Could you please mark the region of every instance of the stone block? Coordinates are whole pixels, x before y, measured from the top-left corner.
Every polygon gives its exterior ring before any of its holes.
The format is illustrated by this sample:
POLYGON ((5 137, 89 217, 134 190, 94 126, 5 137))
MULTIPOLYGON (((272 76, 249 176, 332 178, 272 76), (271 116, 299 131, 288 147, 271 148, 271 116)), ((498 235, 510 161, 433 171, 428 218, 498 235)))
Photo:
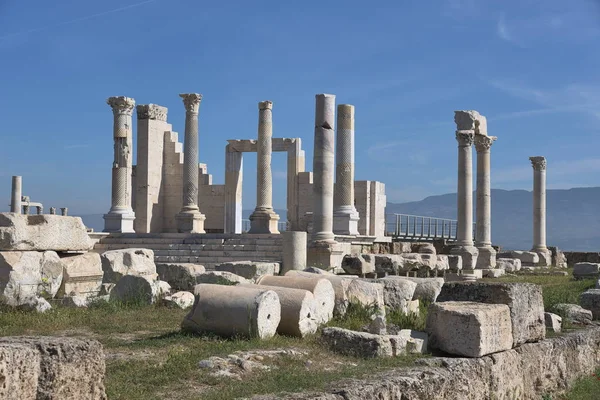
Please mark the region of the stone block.
POLYGON ((518 259, 521 261, 521 265, 528 265, 530 266, 539 264, 539 256, 537 253, 530 251, 507 251, 505 252, 501 252, 497 254, 497 259, 502 258, 507 258, 518 259))
POLYGON ((102 346, 97 340, 92 340, 64 337, 21 337, 9 336, 0 338, 0 354, 5 354, 8 358, 0 357, 0 375, 4 378, 3 383, 0 387, 0 399, 56 399, 73 400, 77 399, 106 400, 104 381, 105 373, 105 360, 102 346), (4 363, 9 368, 3 368, 4 363))
POLYGON ((579 303, 581 307, 592 312, 593 319, 600 319, 600 289, 589 289, 581 294, 579 298, 579 303))
POLYGON ((204 273, 196 276, 196 280, 198 284, 202 283, 211 284, 232 285, 245 284, 253 282, 238 275, 225 271, 207 271, 204 273))
POLYGON ((192 307, 195 299, 193 293, 186 291, 180 291, 171 295, 165 296, 162 300, 163 304, 169 307, 184 309, 192 307))
POLYGON ((590 324, 593 318, 593 314, 592 311, 585 309, 580 306, 575 304, 559 303, 554 306, 553 310, 565 320, 573 324, 581 324, 585 325, 590 324))
POLYGON ((383 286, 383 293, 385 306, 389 309, 395 309, 404 311, 405 313, 408 312, 408 304, 413 298, 417 285, 415 282, 405 279, 395 279, 395 277, 388 277, 375 280, 375 281, 383 286))
POLYGON ((370 259, 374 259, 375 265, 375 271, 379 274, 388 274, 397 275, 403 262, 402 256, 394 254, 371 254, 369 255, 362 255, 370 257, 370 259))
POLYGON ((98 295, 100 291, 103 279, 103 272, 101 258, 98 253, 91 252, 89 253, 62 257, 61 260, 64 266, 62 283, 56 297, 74 296, 83 297, 94 297, 98 295))
POLYGON ((483 277, 492 278, 498 278, 505 275, 506 271, 503 269, 482 269, 482 275, 483 277))
POLYGON ((394 254, 398 254, 409 253, 412 251, 411 242, 392 242, 392 247, 391 247, 393 255, 394 254))
POLYGON ((155 280, 153 277, 146 275, 139 276, 135 275, 126 275, 120 279, 110 293, 110 299, 116 301, 127 303, 154 304, 161 298, 168 293, 167 286, 163 285, 167 282, 155 280))
POLYGON ((160 263, 155 266, 160 280, 168 282, 174 290, 187 291, 192 290, 198 282, 196 277, 206 272, 204 266, 198 264, 182 263, 160 263))
POLYGON ((329 348, 333 351, 340 354, 349 356, 366 358, 391 357, 394 355, 390 338, 384 335, 379 335, 363 332, 358 332, 336 327, 327 327, 322 330, 322 339, 329 348))
POLYGON ((280 268, 280 264, 276 262, 263 262, 241 261, 237 261, 235 262, 227 262, 215 266, 215 271, 223 271, 230 272, 248 279, 253 280, 263 275, 278 275, 280 268))
POLYGON ((477 263, 477 259, 479 252, 477 248, 473 246, 456 246, 451 249, 450 254, 461 256, 463 266, 463 270, 471 270, 475 269, 477 263))
POLYGON ((491 304, 506 304, 509 308, 512 327, 512 335, 515 346, 528 342, 534 342, 545 338, 544 310, 541 286, 525 283, 508 283, 458 282, 449 282, 444 284, 437 300, 438 302, 459 301, 477 302, 491 304))
POLYGON ((86 251, 91 249, 92 243, 87 233, 87 229, 79 217, 73 217, 43 214, 44 215, 30 215, 11 213, 0 213, 0 251, 86 251))
POLYGON ((497 352, 511 349, 513 345, 512 327, 509 307, 504 304, 493 304, 459 301, 435 303, 430 305, 426 323, 426 329, 429 336, 429 348, 440 350, 453 355, 469 357, 480 357, 497 352))
POLYGON ((519 271, 521 268, 521 261, 520 259, 512 258, 498 258, 497 261, 496 265, 497 269, 501 269, 506 271, 507 272, 512 272, 519 271))
POLYGON ((156 276, 156 266, 154 262, 154 254, 152 250, 139 248, 130 248, 124 249, 107 251, 101 254, 102 267, 104 274, 103 283, 117 283, 122 277, 127 275, 142 276, 156 276))
POLYGON ((413 354, 426 354, 428 347, 428 334, 425 332, 416 331, 416 330, 405 329, 399 331, 397 336, 402 337, 406 342, 406 353, 413 354))
POLYGON ((591 278, 598 279, 600 274, 600 263, 582 262, 574 264, 573 276, 576 280, 579 279, 589 279, 591 278))
POLYGON ((13 306, 28 304, 30 300, 39 296, 54 297, 62 284, 64 264, 54 251, 39 252, 35 251, 14 251, 12 252, 0 252, 0 295, 4 303, 13 306))
POLYGON ((384 288, 382 284, 370 282, 359 278, 355 278, 350 281, 347 290, 347 296, 349 303, 359 304, 366 307, 376 307, 384 316, 385 314, 384 288))
POLYGON ((411 253, 432 254, 437 254, 436 250, 433 244, 428 242, 422 243, 416 242, 418 243, 412 243, 411 246, 411 253))
POLYGON ((376 271, 375 264, 375 260, 376 256, 368 254, 357 254, 355 255, 346 255, 343 257, 341 267, 346 273, 351 274, 362 275, 372 273, 376 271))
POLYGON ((462 257, 459 255, 447 255, 448 259, 448 269, 453 272, 457 272, 461 270, 462 270, 462 257))
POLYGON ((561 251, 558 247, 550 246, 548 248, 551 252, 552 260, 551 264, 553 265, 557 268, 567 268, 567 259, 563 251, 561 251))
POLYGON ((552 332, 557 333, 561 332, 562 324, 562 319, 559 315, 548 312, 544 313, 546 327, 552 331, 552 332))
POLYGON ((390 279, 407 280, 417 284, 415 291, 413 295, 413 300, 419 300, 428 303, 435 302, 444 284, 444 278, 420 278, 412 277, 396 276, 386 278, 390 279))

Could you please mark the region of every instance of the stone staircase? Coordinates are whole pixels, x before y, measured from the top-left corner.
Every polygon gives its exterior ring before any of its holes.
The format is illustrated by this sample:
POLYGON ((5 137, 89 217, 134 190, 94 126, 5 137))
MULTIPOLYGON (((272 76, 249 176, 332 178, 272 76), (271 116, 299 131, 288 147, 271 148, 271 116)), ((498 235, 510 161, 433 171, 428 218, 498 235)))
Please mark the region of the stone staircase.
POLYGON ((261 234, 189 234, 166 233, 162 234, 112 234, 102 238, 94 245, 94 251, 101 253, 110 250, 130 248, 144 248, 154 250, 155 263, 194 263, 204 265, 209 271, 217 264, 234 261, 261 261, 282 262, 283 256, 282 239, 281 235, 261 234))

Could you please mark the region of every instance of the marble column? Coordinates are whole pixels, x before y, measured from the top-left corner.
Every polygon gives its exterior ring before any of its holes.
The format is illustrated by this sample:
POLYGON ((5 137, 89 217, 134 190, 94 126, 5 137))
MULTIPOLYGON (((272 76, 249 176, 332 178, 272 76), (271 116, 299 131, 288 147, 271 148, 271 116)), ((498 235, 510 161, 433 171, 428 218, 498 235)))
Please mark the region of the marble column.
POLYGON ((475 245, 479 251, 476 267, 478 269, 493 269, 496 265, 496 251, 491 245, 491 198, 490 175, 490 152, 492 144, 497 138, 494 136, 490 136, 479 134, 475 134, 475 145, 477 153, 477 173, 476 200, 477 204, 476 209, 476 232, 475 245))
POLYGON ((225 162, 225 186, 224 223, 224 233, 242 233, 242 192, 243 170, 243 152, 237 151, 232 144, 232 139, 226 147, 225 162))
POLYGON ((195 93, 179 94, 183 101, 186 111, 184 149, 183 182, 183 196, 182 209, 176 216, 178 233, 205 233, 204 226, 205 217, 200 211, 198 205, 198 180, 199 176, 198 163, 198 145, 199 139, 198 116, 200 103, 202 99, 202 95, 195 93))
POLYGON ((10 212, 15 213, 22 214, 22 204, 21 200, 22 192, 22 176, 12 176, 11 199, 11 203, 10 212))
POLYGON ((473 239, 473 203, 472 194, 473 190, 472 177, 472 146, 474 142, 476 122, 479 113, 472 111, 455 111, 455 121, 457 128, 455 135, 458 145, 458 173, 457 196, 457 238, 456 245, 451 251, 452 254, 461 255, 463 263, 463 270, 471 271, 475 269, 478 255, 478 249, 474 246, 473 239))
POLYGON ((272 204, 272 172, 271 168, 272 152, 272 101, 263 101, 258 104, 259 112, 257 150, 257 202, 255 210, 250 216, 251 225, 249 234, 268 233, 279 233, 278 226, 279 216, 274 212, 272 204))
POLYGON ((108 213, 104 215, 105 225, 104 232, 127 233, 134 233, 133 227, 135 216, 132 206, 132 114, 135 104, 134 99, 122 96, 107 98, 107 104, 113 109, 114 122, 113 126, 114 146, 114 161, 112 171, 112 197, 111 208, 108 213))
POLYGON ((359 215, 354 204, 354 182, 355 160, 354 137, 354 119, 355 109, 354 105, 342 104, 337 107, 336 162, 336 178, 334 194, 334 203, 333 230, 335 234, 346 235, 358 235, 358 225, 359 215))
POLYGON ((335 243, 333 231, 333 203, 334 181, 334 129, 335 107, 335 95, 327 94, 317 94, 316 100, 314 143, 313 168, 313 228, 311 238, 311 242, 335 243))
POLYGON ((546 246, 546 169, 547 163, 545 157, 541 156, 534 156, 529 158, 531 162, 534 171, 533 182, 533 246, 532 251, 539 255, 539 266, 547 266, 551 264, 551 252, 546 246))

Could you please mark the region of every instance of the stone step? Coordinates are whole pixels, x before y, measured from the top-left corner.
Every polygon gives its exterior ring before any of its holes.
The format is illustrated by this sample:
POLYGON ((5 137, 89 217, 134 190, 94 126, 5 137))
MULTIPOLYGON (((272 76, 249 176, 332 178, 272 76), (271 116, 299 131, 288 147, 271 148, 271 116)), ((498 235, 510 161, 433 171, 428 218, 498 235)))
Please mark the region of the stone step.
POLYGON ((173 244, 168 245, 160 244, 133 244, 113 243, 109 244, 103 243, 99 243, 94 246, 95 251, 104 251, 131 248, 145 248, 153 250, 156 253, 161 253, 175 251, 196 251, 198 252, 217 251, 221 252, 226 251, 236 251, 240 252, 244 251, 257 252, 281 252, 283 248, 282 245, 226 245, 203 245, 173 244))
POLYGON ((268 257, 244 258, 227 256, 215 257, 211 257, 199 256, 195 257, 175 256, 155 256, 155 263, 190 263, 201 264, 205 266, 205 268, 207 264, 212 264, 212 265, 226 262, 241 261, 265 261, 280 262, 282 261, 281 257, 268 257))

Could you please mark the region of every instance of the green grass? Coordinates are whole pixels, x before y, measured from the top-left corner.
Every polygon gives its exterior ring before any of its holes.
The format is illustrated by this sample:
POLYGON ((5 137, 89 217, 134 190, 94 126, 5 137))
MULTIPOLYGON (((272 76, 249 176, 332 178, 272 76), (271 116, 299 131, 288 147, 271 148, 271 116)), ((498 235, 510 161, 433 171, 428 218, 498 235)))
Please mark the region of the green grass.
MULTIPOLYGON (((280 336, 267 340, 226 339, 209 336, 202 336, 181 332, 180 325, 187 311, 159 306, 144 306, 133 304, 98 303, 87 309, 76 309, 57 306, 45 314, 7 309, 0 309, 0 335, 50 335, 73 336, 97 339, 104 345, 106 356, 106 386, 109 399, 147 400, 160 399, 183 399, 224 400, 261 394, 325 389, 330 382, 350 377, 358 378, 391 368, 410 365, 414 362, 414 357, 382 359, 362 359, 337 355, 323 345, 318 334, 302 339, 280 336), (235 352, 259 349, 291 349, 299 350, 305 355, 274 358, 264 364, 272 367, 270 371, 255 370, 243 373, 241 381, 230 377, 214 377, 211 372, 198 366, 199 361, 215 356, 225 357, 235 352)), ((517 277, 504 277, 499 281, 530 282, 542 285, 545 305, 548 307, 559 302, 577 303, 579 294, 594 285, 593 281, 573 281, 563 276, 521 276, 517 277)), ((359 307, 351 304, 345 317, 332 320, 327 325, 357 330, 368 324, 377 311, 376 307, 359 307)), ((421 304, 419 314, 406 315, 393 310, 387 310, 387 322, 403 329, 424 330, 427 304, 421 304)), ((596 380, 585 378, 574 387, 573 396, 579 396, 578 391, 585 392, 587 385, 597 385, 596 380)), ((586 399, 592 397, 565 397, 565 399, 586 399)), ((599 386, 591 386, 597 391, 599 386)))
POLYGON ((597 400, 600 396, 600 368, 591 376, 587 376, 579 379, 566 394, 559 396, 553 397, 549 395, 544 396, 544 400, 597 400))

